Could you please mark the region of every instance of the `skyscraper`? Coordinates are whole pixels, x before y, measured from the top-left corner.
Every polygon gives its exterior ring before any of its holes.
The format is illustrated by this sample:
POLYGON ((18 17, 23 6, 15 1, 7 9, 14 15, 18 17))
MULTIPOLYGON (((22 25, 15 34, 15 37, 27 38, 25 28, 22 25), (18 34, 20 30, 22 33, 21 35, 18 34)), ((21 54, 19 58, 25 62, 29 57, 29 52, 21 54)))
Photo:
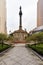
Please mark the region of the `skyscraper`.
POLYGON ((5 35, 6 31, 6 0, 0 0, 0 33, 4 33, 5 35))
POLYGON ((38 27, 43 25, 43 0, 38 0, 37 7, 37 27, 38 27))

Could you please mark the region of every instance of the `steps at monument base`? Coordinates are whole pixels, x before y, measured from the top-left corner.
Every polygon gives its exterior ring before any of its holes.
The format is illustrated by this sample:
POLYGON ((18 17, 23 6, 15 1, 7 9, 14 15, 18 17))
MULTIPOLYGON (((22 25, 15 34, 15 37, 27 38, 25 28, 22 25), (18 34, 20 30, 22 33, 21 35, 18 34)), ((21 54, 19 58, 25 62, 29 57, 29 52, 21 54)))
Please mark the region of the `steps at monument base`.
POLYGON ((21 43, 20 45, 19 43, 14 45, 17 47, 22 47, 26 45, 21 43))
POLYGON ((16 41, 13 43, 26 43, 25 39, 24 41, 16 41))

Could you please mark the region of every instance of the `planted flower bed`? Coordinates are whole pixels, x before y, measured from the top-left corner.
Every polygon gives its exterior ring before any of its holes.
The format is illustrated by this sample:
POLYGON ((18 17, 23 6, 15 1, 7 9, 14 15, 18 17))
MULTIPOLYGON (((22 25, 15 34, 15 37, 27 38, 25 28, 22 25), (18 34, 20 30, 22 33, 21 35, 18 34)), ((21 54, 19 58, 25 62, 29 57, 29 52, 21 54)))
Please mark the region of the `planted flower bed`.
POLYGON ((7 44, 3 44, 3 47, 2 44, 0 44, 0 52, 1 52, 11 47, 11 46, 7 44))
POLYGON ((43 44, 39 43, 39 44, 34 45, 36 44, 30 45, 28 44, 27 46, 31 48, 39 54, 43 56, 43 44))

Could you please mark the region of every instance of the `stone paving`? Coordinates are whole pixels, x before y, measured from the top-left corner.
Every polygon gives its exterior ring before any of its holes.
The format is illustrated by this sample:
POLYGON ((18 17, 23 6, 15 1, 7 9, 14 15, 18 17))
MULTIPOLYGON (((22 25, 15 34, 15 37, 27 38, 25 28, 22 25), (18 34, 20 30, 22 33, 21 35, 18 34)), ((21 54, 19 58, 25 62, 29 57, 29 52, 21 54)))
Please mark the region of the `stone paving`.
POLYGON ((36 56, 32 51, 33 50, 25 48, 25 45, 20 45, 22 46, 18 45, 17 46, 8 51, 9 52, 4 53, 4 55, 2 56, 0 56, 0 65, 43 65, 43 61, 41 61, 41 59, 36 56))

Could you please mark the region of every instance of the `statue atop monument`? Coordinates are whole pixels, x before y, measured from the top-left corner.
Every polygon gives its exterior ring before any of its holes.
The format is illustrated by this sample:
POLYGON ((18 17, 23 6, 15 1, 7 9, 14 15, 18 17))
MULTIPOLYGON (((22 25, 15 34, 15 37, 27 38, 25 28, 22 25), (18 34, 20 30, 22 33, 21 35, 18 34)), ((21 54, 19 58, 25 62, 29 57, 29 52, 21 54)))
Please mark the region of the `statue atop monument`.
POLYGON ((22 29, 22 12, 21 7, 20 5, 20 10, 19 14, 20 18, 20 24, 19 29, 22 29))

